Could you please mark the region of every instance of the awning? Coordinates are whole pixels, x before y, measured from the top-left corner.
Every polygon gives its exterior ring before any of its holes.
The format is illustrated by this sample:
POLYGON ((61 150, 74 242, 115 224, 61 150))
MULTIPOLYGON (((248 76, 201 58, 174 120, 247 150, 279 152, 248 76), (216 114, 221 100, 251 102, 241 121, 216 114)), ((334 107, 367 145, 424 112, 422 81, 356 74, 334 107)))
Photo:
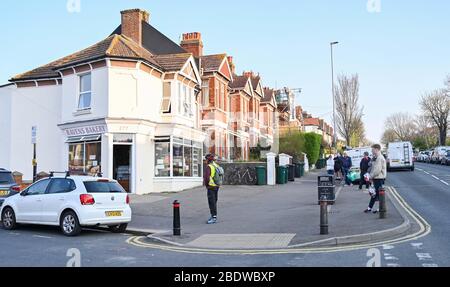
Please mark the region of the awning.
POLYGON ((89 135, 87 136, 69 137, 66 141, 66 143, 86 142, 87 141, 98 141, 101 137, 101 135, 89 135))

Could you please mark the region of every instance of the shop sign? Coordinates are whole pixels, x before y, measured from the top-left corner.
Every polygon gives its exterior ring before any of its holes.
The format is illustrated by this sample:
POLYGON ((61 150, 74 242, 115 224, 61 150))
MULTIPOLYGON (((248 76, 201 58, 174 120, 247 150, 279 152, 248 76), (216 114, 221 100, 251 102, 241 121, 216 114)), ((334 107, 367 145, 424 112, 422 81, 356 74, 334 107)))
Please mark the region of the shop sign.
POLYGON ((107 132, 107 126, 105 125, 93 125, 91 126, 78 127, 74 128, 66 129, 65 132, 68 137, 77 136, 81 136, 97 134, 102 134, 107 132))

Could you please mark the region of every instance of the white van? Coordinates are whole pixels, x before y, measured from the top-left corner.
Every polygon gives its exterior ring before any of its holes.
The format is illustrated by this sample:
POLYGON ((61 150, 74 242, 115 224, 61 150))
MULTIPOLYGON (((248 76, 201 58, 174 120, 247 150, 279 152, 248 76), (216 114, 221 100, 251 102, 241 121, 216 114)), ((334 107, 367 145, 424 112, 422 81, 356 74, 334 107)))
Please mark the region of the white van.
POLYGON ((399 169, 408 169, 414 172, 414 166, 413 147, 411 142, 392 142, 388 144, 387 153, 387 166, 388 170, 399 169))
POLYGON ((365 152, 368 152, 370 157, 372 157, 372 151, 371 147, 358 147, 360 148, 355 148, 348 150, 345 151, 352 161, 353 169, 358 172, 360 172, 359 169, 360 163, 363 157, 365 152))

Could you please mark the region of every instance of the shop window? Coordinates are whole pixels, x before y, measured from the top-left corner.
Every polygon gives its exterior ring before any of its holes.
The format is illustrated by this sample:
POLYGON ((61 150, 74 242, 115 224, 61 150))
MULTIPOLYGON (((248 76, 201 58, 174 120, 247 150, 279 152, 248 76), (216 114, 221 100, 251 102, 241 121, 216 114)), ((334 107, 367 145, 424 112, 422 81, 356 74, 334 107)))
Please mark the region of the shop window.
POLYGON ((79 78, 80 83, 79 87, 80 93, 79 92, 78 109, 81 110, 90 109, 91 107, 91 74, 89 73, 87 74, 81 75, 79 78))
POLYGON ((170 139, 163 139, 159 140, 155 140, 155 176, 158 177, 169 177, 170 175, 170 139))
POLYGON ((69 171, 73 174, 89 174, 93 175, 97 174, 101 172, 101 142, 82 142, 78 143, 69 143, 69 171))
POLYGON ((173 147, 173 176, 178 177, 182 177, 184 173, 183 172, 183 146, 179 144, 175 144, 174 142, 173 147))

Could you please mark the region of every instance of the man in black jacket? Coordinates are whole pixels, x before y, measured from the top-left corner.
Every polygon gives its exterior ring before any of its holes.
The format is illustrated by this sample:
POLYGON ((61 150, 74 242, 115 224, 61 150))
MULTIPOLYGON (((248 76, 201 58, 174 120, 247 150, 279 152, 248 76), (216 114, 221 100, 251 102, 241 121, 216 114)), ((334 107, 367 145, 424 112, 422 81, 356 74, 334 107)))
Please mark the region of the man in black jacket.
POLYGON ((371 158, 370 160, 369 153, 367 152, 365 152, 363 157, 360 163, 360 176, 359 189, 362 190, 363 183, 365 183, 367 190, 369 187, 369 182, 366 181, 364 177, 364 176, 368 171, 370 164, 371 158))

